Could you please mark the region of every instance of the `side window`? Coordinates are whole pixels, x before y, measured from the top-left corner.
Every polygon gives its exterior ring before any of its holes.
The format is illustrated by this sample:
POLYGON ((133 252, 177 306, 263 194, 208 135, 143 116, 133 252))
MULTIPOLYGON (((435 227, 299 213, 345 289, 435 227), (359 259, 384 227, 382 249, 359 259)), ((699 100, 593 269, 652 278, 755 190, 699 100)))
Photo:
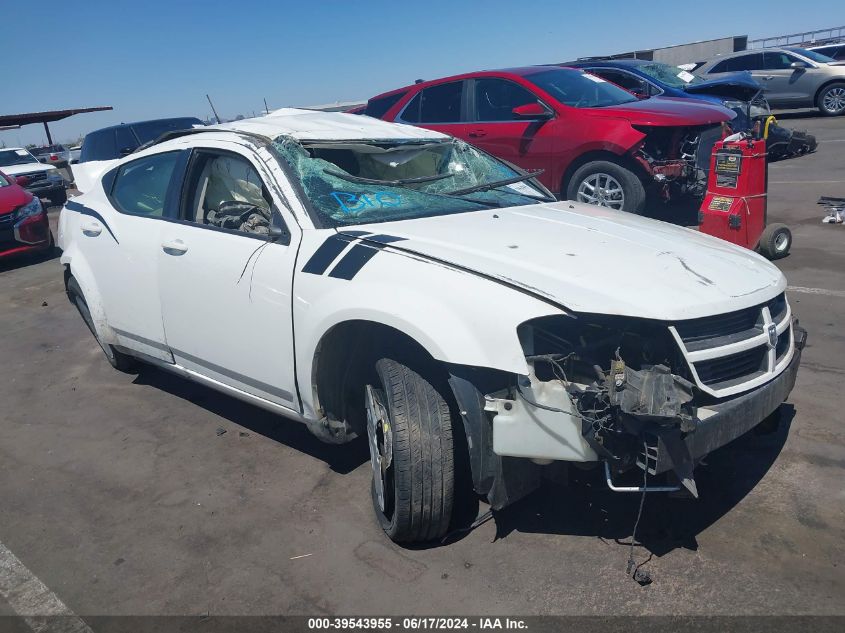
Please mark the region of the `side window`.
POLYGON ((799 60, 783 52, 765 52, 763 56, 764 58, 764 68, 768 70, 779 70, 790 69, 790 64, 799 60))
POLYGON ((475 121, 494 122, 511 121, 515 119, 512 111, 515 107, 538 102, 537 96, 517 84, 503 79, 493 78, 482 78, 474 80, 475 112, 475 121))
POLYGON ((111 193, 111 200, 120 212, 135 215, 162 217, 168 188, 174 168, 179 156, 179 152, 167 152, 146 157, 122 165, 117 171, 111 193))
POLYGON ((138 145, 134 135, 128 126, 115 128, 116 151, 115 156, 126 156, 136 149, 138 145))
POLYGON ((190 166, 183 196, 181 219, 196 223, 258 236, 268 236, 271 217, 271 199, 257 171, 247 159, 236 154, 202 150, 196 152, 190 166))
POLYGON ((731 71, 758 70, 762 69, 764 65, 762 53, 756 53, 754 54, 740 56, 727 60, 727 71, 731 71))
POLYGON ((407 92, 402 92, 380 98, 369 100, 364 111, 364 114, 375 118, 382 118, 400 99, 404 97, 407 92))
POLYGON ((452 123, 461 122, 461 99, 464 82, 459 81, 431 86, 420 91, 405 108, 400 116, 401 120, 410 123, 452 123))

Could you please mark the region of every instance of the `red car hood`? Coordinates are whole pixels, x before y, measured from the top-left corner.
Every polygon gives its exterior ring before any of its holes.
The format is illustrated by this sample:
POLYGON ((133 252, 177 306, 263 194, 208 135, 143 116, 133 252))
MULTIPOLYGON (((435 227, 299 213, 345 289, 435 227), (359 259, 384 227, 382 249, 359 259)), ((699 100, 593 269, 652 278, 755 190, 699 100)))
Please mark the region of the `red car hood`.
POLYGON ((7 186, 0 187, 0 215, 4 215, 25 204, 32 200, 32 195, 17 184, 11 184, 7 186))
POLYGON ((606 118, 607 117, 627 119, 631 124, 654 126, 689 126, 706 125, 724 122, 732 119, 737 115, 733 111, 714 104, 713 105, 695 100, 664 97, 654 97, 614 106, 594 108, 589 111, 591 116, 606 118))

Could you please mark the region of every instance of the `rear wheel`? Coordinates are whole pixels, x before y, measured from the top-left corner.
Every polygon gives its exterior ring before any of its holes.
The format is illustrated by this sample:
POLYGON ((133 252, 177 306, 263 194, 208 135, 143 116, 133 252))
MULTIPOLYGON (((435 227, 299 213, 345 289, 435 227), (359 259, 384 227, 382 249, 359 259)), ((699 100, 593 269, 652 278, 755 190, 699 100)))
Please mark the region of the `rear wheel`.
POLYGON ((838 82, 829 85, 823 88, 819 94, 817 100, 817 106, 821 113, 826 116, 835 116, 845 114, 845 83, 838 82))
POLYGON ((396 542, 415 542, 431 540, 445 535, 450 522, 454 498, 454 460, 450 409, 445 399, 429 380, 408 367, 392 359, 382 358, 376 364, 378 384, 366 386, 365 398, 368 437, 373 475, 372 494, 375 512, 382 527, 389 537, 396 542))
POLYGON ((788 254, 791 247, 792 237, 790 229, 785 224, 771 224, 766 226, 760 238, 759 247, 760 252, 769 260, 773 260, 781 258, 788 254))
POLYGON ((100 339, 96 331, 91 314, 83 294, 75 278, 69 277, 67 285, 67 293, 70 300, 77 308, 80 314, 100 347, 103 351, 109 363, 116 369, 123 372, 129 372, 136 368, 137 363, 134 358, 123 353, 115 349, 112 345, 103 343, 100 339))
POLYGON ((646 195, 644 185, 637 175, 618 164, 608 161, 592 161, 583 165, 575 171, 567 187, 567 199, 637 214, 642 213, 645 203, 646 195))

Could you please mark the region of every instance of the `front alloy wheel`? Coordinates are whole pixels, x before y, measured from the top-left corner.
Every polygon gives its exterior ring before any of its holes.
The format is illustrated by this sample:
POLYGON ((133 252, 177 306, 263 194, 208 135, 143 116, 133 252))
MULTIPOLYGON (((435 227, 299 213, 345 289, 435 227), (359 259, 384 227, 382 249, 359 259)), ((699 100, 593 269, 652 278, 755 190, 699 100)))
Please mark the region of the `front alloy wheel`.
POLYGON ((577 193, 577 201, 618 210, 623 210, 625 203, 625 198, 624 191, 621 184, 611 175, 604 173, 596 173, 591 175, 580 183, 577 193))
POLYGON ((835 116, 845 113, 845 84, 835 84, 830 86, 820 95, 819 106, 822 113, 828 116, 835 116))
POLYGON ((364 397, 367 421, 367 434, 372 472, 372 494, 374 510, 381 526, 389 537, 396 542, 423 542, 442 537, 449 527, 454 499, 454 461, 450 407, 438 389, 426 378, 398 361, 382 357, 375 366, 379 384, 366 386, 364 397))

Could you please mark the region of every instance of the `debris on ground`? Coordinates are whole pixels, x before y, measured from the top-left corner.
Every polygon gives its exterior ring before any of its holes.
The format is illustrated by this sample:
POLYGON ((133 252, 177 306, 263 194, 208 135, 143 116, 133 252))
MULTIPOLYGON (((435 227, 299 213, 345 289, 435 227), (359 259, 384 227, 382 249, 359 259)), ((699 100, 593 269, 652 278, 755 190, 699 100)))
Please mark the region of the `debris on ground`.
POLYGON ((823 196, 818 199, 817 204, 824 206, 827 211, 827 215, 823 218, 822 223, 835 224, 842 224, 845 219, 845 198, 823 196))
POLYGON ((216 434, 217 436, 221 436, 228 432, 227 431, 227 430, 221 427, 216 430, 216 434))

